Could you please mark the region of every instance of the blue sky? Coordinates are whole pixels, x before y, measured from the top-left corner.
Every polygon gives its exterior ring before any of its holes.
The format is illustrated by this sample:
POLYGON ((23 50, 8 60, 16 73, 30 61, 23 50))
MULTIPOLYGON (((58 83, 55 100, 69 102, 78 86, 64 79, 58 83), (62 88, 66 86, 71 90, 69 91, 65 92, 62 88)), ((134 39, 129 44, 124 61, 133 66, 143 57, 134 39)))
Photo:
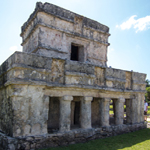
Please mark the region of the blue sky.
MULTIPOLYGON (((48 2, 62 7, 66 9, 70 10, 79 14, 95 20, 109 27, 111 36, 109 37, 109 41, 110 45, 108 49, 108 66, 115 68, 126 70, 132 70, 136 72, 147 73, 147 79, 150 79, 150 25, 150 0, 49 0, 45 1, 41 0, 41 2, 48 2)), ((0 26, 0 65, 15 51, 20 51, 23 49, 20 45, 22 40, 20 36, 21 31, 21 27, 26 20, 27 20, 29 16, 34 10, 37 0, 7 0, 1 1, 0 18, 1 21, 0 26)))

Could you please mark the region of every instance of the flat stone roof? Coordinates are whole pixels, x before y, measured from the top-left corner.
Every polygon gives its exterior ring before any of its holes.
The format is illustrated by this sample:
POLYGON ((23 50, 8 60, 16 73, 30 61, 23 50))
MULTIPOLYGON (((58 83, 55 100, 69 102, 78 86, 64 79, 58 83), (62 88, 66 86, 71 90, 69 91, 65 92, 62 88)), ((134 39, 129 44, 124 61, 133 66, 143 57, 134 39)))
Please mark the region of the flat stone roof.
POLYGON ((93 29, 98 30, 105 33, 109 33, 109 28, 106 26, 98 22, 83 16, 79 15, 75 13, 65 9, 49 3, 44 3, 44 4, 40 2, 37 2, 36 5, 36 7, 34 11, 30 16, 29 19, 25 22, 21 28, 21 32, 23 33, 30 23, 36 16, 37 13, 40 12, 44 12, 48 14, 50 14, 57 17, 62 19, 68 21, 74 22, 74 18, 77 17, 75 16, 83 18, 83 26, 85 26, 93 29))

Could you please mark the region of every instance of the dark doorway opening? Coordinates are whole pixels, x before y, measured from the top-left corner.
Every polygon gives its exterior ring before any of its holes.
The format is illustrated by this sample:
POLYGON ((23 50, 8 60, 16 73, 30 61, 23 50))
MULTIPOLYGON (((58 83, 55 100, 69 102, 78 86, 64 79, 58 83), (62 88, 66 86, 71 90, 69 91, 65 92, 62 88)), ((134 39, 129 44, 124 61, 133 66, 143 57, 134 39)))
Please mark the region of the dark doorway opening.
POLYGON ((99 98, 93 98, 93 100, 91 104, 91 115, 92 127, 95 128, 99 127, 100 125, 100 118, 101 120, 100 116, 101 118, 100 113, 100 105, 99 98))
POLYGON ((80 123, 80 119, 79 121, 80 115, 80 102, 75 102, 74 116, 74 125, 79 125, 80 123))
POLYGON ((115 119, 116 115, 115 110, 115 103, 116 101, 114 99, 110 101, 109 112, 109 124, 111 125, 115 125, 115 119))
POLYGON ((80 120, 81 110, 81 106, 80 97, 74 97, 73 101, 71 103, 71 129, 75 129, 80 128, 80 120))
POLYGON ((59 125, 60 111, 60 104, 59 97, 50 97, 49 102, 49 106, 48 121, 48 133, 57 133, 59 130, 59 125))
POLYGON ((77 46, 71 45, 71 60, 75 61, 79 61, 78 55, 79 47, 77 46))

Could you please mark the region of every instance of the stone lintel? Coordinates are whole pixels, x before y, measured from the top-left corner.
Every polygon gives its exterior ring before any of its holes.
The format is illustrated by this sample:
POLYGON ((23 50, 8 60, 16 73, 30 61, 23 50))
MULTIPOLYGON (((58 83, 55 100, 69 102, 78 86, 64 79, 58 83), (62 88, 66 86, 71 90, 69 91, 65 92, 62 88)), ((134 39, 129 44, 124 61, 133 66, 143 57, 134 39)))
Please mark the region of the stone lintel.
POLYGON ((62 97, 59 99, 66 101, 72 101, 73 100, 73 96, 70 96, 66 95, 62 97))
POLYGON ((102 98, 102 101, 105 102, 110 102, 111 100, 111 98, 102 98))
POLYGON ((88 96, 84 96, 83 99, 85 102, 91 102, 93 99, 93 97, 88 96))
POLYGON ((121 97, 117 100, 120 100, 117 102, 121 103, 124 103, 125 102, 125 98, 121 97))

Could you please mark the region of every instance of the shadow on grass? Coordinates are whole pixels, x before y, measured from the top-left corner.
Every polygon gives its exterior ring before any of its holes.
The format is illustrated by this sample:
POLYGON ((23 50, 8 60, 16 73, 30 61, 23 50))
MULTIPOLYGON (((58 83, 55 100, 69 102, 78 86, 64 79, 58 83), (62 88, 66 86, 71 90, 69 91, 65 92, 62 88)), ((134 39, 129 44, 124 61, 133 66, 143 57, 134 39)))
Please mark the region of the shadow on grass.
POLYGON ((142 130, 130 133, 116 136, 103 139, 99 139, 91 141, 90 142, 77 144, 71 145, 64 147, 51 148, 47 149, 41 149, 44 150, 117 150, 121 149, 126 150, 124 149, 139 150, 150 150, 150 129, 147 128, 142 130))

